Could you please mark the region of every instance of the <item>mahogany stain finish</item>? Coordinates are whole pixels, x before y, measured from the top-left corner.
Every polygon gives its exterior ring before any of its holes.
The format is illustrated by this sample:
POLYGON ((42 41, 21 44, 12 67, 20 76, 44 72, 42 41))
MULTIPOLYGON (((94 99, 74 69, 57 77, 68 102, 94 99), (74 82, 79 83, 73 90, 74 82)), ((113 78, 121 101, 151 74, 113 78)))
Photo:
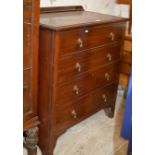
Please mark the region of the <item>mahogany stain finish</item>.
POLYGON ((82 7, 78 6, 73 6, 71 7, 41 8, 40 26, 39 61, 39 113, 40 123, 39 127, 40 131, 39 136, 40 139, 39 144, 44 155, 53 155, 53 151, 56 141, 56 139, 70 127, 88 117, 101 109, 109 109, 109 116, 113 116, 115 107, 115 102, 117 91, 119 72, 119 67, 121 55, 122 43, 127 19, 90 12, 84 11, 82 7))
POLYGON ((25 145, 28 149, 28 154, 31 155, 36 155, 37 148, 36 148, 38 141, 38 128, 39 122, 37 110, 38 100, 37 101, 38 95, 38 47, 39 39, 38 41, 39 35, 39 18, 40 4, 39 0, 31 1, 33 0, 24 0, 23 7, 23 59, 23 131, 26 135, 25 140, 25 145))
POLYGON ((104 68, 100 68, 95 70, 90 71, 86 73, 85 73, 79 77, 75 78, 74 77, 72 81, 71 79, 71 82, 60 84, 57 87, 57 99, 56 104, 64 104, 75 99, 77 99, 82 95, 89 93, 92 90, 101 86, 101 82, 104 85, 106 85, 114 81, 115 81, 116 77, 117 69, 116 64, 112 64, 112 66, 108 66, 104 68), (105 76, 106 74, 107 72, 109 75, 109 80, 107 80, 105 76), (78 90, 77 90, 73 87, 77 87, 78 90))
POLYGON ((101 25, 103 26, 104 23, 104 25, 112 23, 114 23, 123 22, 128 19, 126 19, 118 17, 112 16, 107 15, 93 12, 87 11, 77 11, 61 12, 57 12, 53 13, 51 10, 52 13, 48 12, 46 15, 45 13, 41 14, 40 22, 42 26, 47 27, 45 28, 50 28, 58 31, 63 30, 69 30, 72 28, 85 28, 86 26, 101 25))
POLYGON ((79 122, 85 118, 91 115, 97 111, 103 108, 104 107, 108 107, 112 105, 110 104, 113 104, 114 97, 113 96, 115 89, 115 84, 113 83, 110 85, 102 88, 96 89, 95 89, 89 93, 80 97, 76 100, 68 104, 60 105, 62 106, 57 106, 56 111, 56 130, 58 135, 65 131, 66 129, 79 122), (73 118, 72 111, 76 111, 76 118, 73 118), (103 95, 106 95, 106 99, 104 101, 103 95))
POLYGON ((59 60, 58 69, 58 75, 59 73, 58 79, 59 77, 58 82, 61 83, 61 82, 71 80, 78 77, 80 75, 85 72, 87 72, 92 69, 98 68, 103 66, 103 64, 106 65, 119 61, 120 57, 119 52, 120 54, 120 45, 118 44, 114 44, 112 45, 102 46, 94 49, 90 49, 85 51, 76 53, 65 57, 61 57, 59 60))
POLYGON ((119 42, 121 40, 122 34, 122 28, 121 24, 108 24, 110 25, 102 26, 101 25, 99 26, 87 27, 79 29, 75 29, 67 31, 60 32, 58 33, 60 36, 60 44, 59 51, 60 49, 60 54, 65 55, 63 54, 68 54, 72 52, 77 52, 82 50, 91 48, 101 46, 106 43, 110 43, 114 41, 111 39, 110 33, 114 33, 114 40, 115 42, 119 42), (82 42, 81 41, 81 46, 79 46, 78 42, 79 38, 82 42), (67 36, 69 37, 66 37, 67 36))
POLYGON ((40 13, 42 14, 46 13, 44 14, 48 13, 52 13, 53 11, 53 13, 58 12, 63 12, 78 11, 84 11, 83 7, 79 5, 80 6, 77 5, 75 6, 65 6, 51 7, 44 7, 40 9, 40 13))

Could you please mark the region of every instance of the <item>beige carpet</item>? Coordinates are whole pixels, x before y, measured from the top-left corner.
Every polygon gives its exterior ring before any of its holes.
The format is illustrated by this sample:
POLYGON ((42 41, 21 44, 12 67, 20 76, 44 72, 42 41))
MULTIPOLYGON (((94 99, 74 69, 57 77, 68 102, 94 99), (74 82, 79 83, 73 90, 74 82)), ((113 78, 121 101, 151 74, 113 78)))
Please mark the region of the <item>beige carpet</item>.
MULTIPOLYGON (((108 118, 105 114, 103 110, 102 110, 85 120, 71 128, 64 134, 60 136, 58 140, 54 151, 54 155, 126 155, 128 142, 123 139, 120 137, 120 133, 123 115, 124 109, 123 91, 118 91, 117 100, 116 104, 115 117, 112 119, 108 118)), ((38 150, 38 155, 41 155, 40 150, 38 150)), ((24 149, 24 155, 26 155, 26 151, 24 149)))

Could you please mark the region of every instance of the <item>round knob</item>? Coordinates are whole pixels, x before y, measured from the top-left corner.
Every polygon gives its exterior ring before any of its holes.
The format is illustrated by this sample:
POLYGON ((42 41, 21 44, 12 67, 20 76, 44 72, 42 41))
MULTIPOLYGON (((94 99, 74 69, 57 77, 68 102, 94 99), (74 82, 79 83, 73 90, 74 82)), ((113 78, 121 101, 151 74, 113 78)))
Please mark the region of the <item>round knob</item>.
POLYGON ((112 42, 113 41, 115 40, 115 34, 112 32, 110 32, 109 36, 112 42))
POLYGON ((102 98, 105 103, 107 102, 107 98, 105 94, 104 95, 103 93, 102 98))
POLYGON ((107 59, 108 61, 112 61, 112 56, 109 52, 107 55, 107 59))
POLYGON ((89 33, 89 30, 87 29, 86 28, 85 33, 89 33))
POLYGON ((73 90, 73 91, 77 96, 79 93, 79 89, 77 85, 74 85, 73 90))
POLYGON ((77 114, 75 110, 72 110, 71 115, 73 119, 76 119, 77 118, 77 114))
POLYGON ((107 73, 105 73, 105 78, 108 82, 110 79, 110 75, 107 73))
POLYGON ((77 62, 75 66, 75 69, 79 72, 81 72, 81 65, 77 62))
POLYGON ((81 49, 83 46, 83 42, 81 38, 80 37, 77 41, 77 43, 81 49))

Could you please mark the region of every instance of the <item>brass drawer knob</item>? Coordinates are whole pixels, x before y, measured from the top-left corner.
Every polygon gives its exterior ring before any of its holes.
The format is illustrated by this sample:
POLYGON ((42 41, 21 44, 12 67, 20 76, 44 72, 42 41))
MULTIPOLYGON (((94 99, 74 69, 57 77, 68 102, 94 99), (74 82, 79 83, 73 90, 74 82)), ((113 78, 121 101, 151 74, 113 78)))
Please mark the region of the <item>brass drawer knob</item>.
POLYGON ((75 66, 75 69, 79 72, 81 72, 81 65, 77 62, 75 66))
POLYGON ((80 37, 77 41, 77 43, 81 49, 83 46, 83 42, 81 38, 80 37))
POLYGON ((107 98, 105 94, 104 95, 103 93, 102 98, 105 103, 107 102, 107 98))
POLYGON ((105 73, 105 78, 108 82, 110 79, 110 75, 107 73, 105 73))
POLYGON ((112 56, 109 52, 107 55, 107 59, 108 61, 112 61, 112 56))
POLYGON ((75 110, 72 110, 71 115, 73 119, 76 119, 77 118, 77 114, 75 110))
POLYGON ((89 30, 87 29, 86 28, 85 33, 89 33, 89 30))
POLYGON ((77 85, 74 85, 73 90, 73 91, 77 96, 79 93, 79 89, 77 85))
POLYGON ((115 34, 112 32, 110 32, 109 36, 112 42, 113 41, 115 40, 115 34))

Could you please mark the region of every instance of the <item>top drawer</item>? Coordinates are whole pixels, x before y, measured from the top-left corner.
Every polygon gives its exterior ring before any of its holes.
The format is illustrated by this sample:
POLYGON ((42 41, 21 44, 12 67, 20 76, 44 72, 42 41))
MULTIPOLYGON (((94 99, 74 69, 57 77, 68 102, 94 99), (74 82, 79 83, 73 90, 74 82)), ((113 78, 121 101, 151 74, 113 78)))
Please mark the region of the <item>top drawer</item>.
POLYGON ((89 27, 78 29, 71 30, 69 31, 65 31, 59 32, 60 41, 59 50, 61 55, 68 54, 72 52, 75 52, 89 48, 91 48, 103 45, 107 43, 111 43, 117 41, 121 41, 122 37, 123 30, 123 26, 120 22, 119 24, 113 24, 105 26, 99 26, 89 27))

